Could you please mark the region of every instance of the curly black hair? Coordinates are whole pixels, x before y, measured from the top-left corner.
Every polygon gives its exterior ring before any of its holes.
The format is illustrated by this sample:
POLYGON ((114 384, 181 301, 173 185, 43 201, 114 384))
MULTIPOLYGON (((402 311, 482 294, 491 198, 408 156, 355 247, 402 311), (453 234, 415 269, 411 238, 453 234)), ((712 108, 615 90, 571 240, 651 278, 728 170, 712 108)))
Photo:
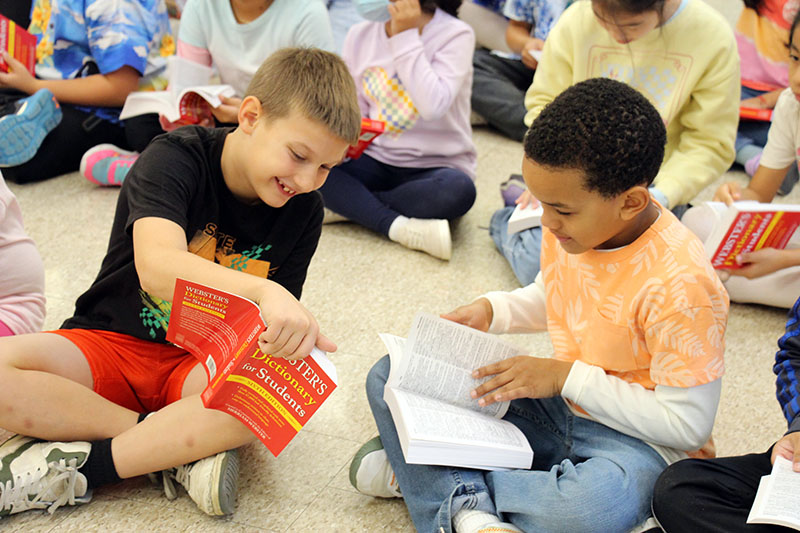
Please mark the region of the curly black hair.
POLYGON ((594 78, 577 83, 566 90, 545 107, 534 121, 524 139, 525 156, 537 164, 556 169, 579 169, 586 173, 585 189, 597 192, 606 198, 611 198, 636 185, 649 186, 659 171, 664 155, 666 131, 662 118, 650 102, 640 93, 626 84, 606 78, 594 78))
POLYGON ((442 10, 455 17, 458 17, 458 11, 462 3, 462 0, 421 0, 420 5, 422 10, 430 12, 434 12, 437 7, 442 10))

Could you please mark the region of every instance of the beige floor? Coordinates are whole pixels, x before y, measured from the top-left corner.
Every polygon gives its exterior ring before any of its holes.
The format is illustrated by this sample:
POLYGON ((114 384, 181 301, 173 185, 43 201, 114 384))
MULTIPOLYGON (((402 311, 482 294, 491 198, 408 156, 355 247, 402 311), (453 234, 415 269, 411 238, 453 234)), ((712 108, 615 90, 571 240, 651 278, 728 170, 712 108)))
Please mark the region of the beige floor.
MULTIPOLYGON (((54 515, 31 512, 0 520, 2 532, 167 531, 267 531, 271 532, 372 531, 413 531, 402 501, 381 501, 360 495, 349 486, 347 475, 350 457, 362 443, 376 433, 363 391, 364 378, 372 363, 385 352, 376 333, 385 332, 405 335, 415 311, 444 312, 490 289, 513 289, 517 285, 508 265, 495 250, 486 230, 490 215, 500 204, 497 184, 509 174, 518 171, 522 155, 520 145, 479 127, 474 135, 479 152, 476 206, 461 220, 453 224, 454 258, 446 263, 406 249, 348 223, 326 226, 306 284, 302 302, 317 315, 324 332, 340 345, 333 357, 340 375, 340 388, 277 460, 259 444, 244 449, 238 511, 231 518, 217 519, 202 515, 186 495, 170 503, 143 478, 99 490, 90 505, 58 509, 54 515)), ((96 188, 74 173, 44 183, 12 187, 23 208, 28 229, 40 247, 46 266, 48 309, 47 328, 55 328, 71 313, 74 299, 92 282, 103 256, 118 190, 96 188)), ((775 398, 771 368, 778 338, 782 333, 786 310, 749 305, 732 305, 727 334, 726 367, 722 399, 714 433, 721 455, 763 450, 782 434, 786 427, 775 398)), ((546 333, 518 339, 536 354, 552 353, 546 333)), ((738 0, 711 0, 733 21, 739 10, 738 0)), ((733 171, 724 177, 745 181, 743 173, 733 171)), ((800 202, 800 191, 795 190, 788 200, 800 202)), ((701 199, 709 199, 713 186, 702 192, 701 199)))

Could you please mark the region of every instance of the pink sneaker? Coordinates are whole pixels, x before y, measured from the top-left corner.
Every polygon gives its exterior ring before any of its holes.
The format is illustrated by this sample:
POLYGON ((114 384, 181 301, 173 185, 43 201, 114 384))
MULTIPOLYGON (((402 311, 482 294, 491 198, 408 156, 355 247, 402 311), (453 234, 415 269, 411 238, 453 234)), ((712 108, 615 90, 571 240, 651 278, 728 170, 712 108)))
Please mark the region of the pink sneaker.
POLYGON ((132 165, 138 157, 138 153, 123 150, 112 144, 100 144, 87 151, 82 157, 79 171, 90 182, 103 186, 121 186, 132 165))

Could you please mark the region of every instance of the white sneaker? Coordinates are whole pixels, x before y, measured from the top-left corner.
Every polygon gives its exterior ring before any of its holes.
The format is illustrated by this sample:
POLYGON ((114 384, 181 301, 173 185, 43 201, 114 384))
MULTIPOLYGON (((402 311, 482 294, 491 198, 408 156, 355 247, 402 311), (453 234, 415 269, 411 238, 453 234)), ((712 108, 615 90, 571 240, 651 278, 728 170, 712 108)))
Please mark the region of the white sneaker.
POLYGON ((512 524, 501 521, 498 516, 482 511, 470 509, 462 509, 453 516, 453 526, 456 533, 525 533, 512 524))
POLYGON ((407 222, 399 227, 393 240, 411 249, 422 251, 443 260, 450 260, 452 247, 449 224, 446 219, 429 219, 409 218, 407 222))
POLYGON ((349 475, 352 486, 362 493, 370 496, 386 498, 403 497, 380 438, 375 437, 366 443, 356 452, 350 466, 349 475))
POLYGON ((15 435, 0 445, 0 517, 33 509, 47 509, 51 514, 60 506, 87 503, 91 498, 91 493, 88 489, 86 477, 77 470, 85 464, 91 449, 91 444, 87 442, 49 442, 19 435, 15 435))
POLYGON ((323 224, 327 224, 341 222, 350 221, 345 217, 335 212, 326 207, 324 209, 323 224))
POLYGON ((237 450, 229 450, 188 464, 179 466, 162 472, 162 476, 165 494, 168 499, 173 500, 178 496, 173 480, 181 484, 198 507, 208 515, 230 515, 235 511, 238 486, 239 463, 237 450))

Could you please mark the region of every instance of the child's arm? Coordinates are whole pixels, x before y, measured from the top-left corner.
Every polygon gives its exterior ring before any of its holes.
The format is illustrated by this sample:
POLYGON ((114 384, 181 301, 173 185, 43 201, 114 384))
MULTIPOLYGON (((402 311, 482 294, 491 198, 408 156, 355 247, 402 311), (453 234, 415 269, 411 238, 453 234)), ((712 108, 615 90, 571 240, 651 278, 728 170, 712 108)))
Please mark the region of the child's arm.
POLYGON ((672 120, 678 120, 682 131, 674 149, 662 166, 652 185, 667 197, 670 208, 689 202, 707 185, 720 176, 729 168, 735 156, 734 145, 738 120, 738 102, 740 91, 740 78, 735 44, 731 38, 731 49, 726 53, 719 52, 717 59, 712 63, 693 89, 690 97, 678 115, 672 120))
POLYGON ((389 38, 389 47, 398 76, 406 89, 411 95, 414 105, 424 120, 437 120, 445 115, 468 79, 472 69, 472 52, 475 46, 474 31, 463 22, 455 32, 448 28, 449 34, 446 44, 434 52, 433 57, 429 60, 426 54, 419 32, 415 27, 401 32, 389 38))
POLYGON ((180 277, 211 286, 251 299, 260 306, 267 328, 260 336, 259 344, 263 352, 290 359, 304 358, 315 345, 325 351, 334 351, 337 347, 321 333, 313 315, 279 284, 253 275, 227 268, 188 252, 185 234, 181 226, 167 219, 155 217, 144 217, 133 222, 134 260, 142 289, 159 298, 171 301, 176 278, 180 277))
POLYGON ((140 74, 133 67, 124 66, 113 72, 106 74, 96 74, 80 78, 61 80, 44 80, 33 77, 22 64, 4 51, 3 58, 9 65, 11 69, 8 73, 0 73, 0 86, 13 88, 28 94, 32 94, 43 88, 49 89, 59 102, 79 105, 119 107, 123 105, 128 94, 138 88, 140 74))
POLYGON ((530 285, 516 289, 510 292, 495 291, 485 294, 484 298, 490 302, 493 313, 488 331, 495 333, 523 333, 547 330, 545 288, 541 271, 530 285))
POLYGON ((740 185, 736 182, 727 182, 721 185, 715 193, 713 200, 723 202, 729 205, 735 201, 752 200, 764 203, 770 203, 777 192, 791 165, 781 169, 773 169, 760 165, 746 188, 742 189, 740 185))

